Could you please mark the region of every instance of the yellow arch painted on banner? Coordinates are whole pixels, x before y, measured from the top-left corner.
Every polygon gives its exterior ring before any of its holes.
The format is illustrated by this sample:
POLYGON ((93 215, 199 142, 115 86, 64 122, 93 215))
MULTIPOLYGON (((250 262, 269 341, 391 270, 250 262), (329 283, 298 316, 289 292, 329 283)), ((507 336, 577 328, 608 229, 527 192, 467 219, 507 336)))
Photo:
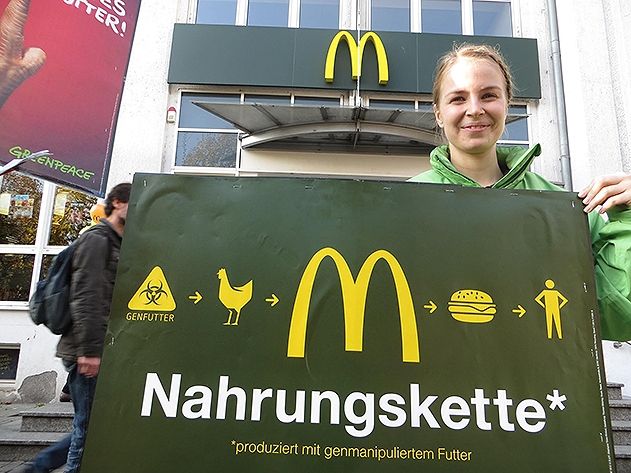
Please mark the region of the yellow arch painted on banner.
POLYGON ((331 41, 327 54, 325 65, 325 78, 326 82, 333 82, 334 76, 335 59, 340 42, 344 39, 350 52, 352 78, 356 80, 361 76, 363 53, 368 40, 372 42, 376 51, 378 67, 379 81, 379 85, 386 85, 389 79, 388 62, 385 48, 382 41, 376 33, 372 32, 367 32, 362 35, 358 47, 353 36, 347 31, 339 31, 331 41))
POLYGON ((394 280, 399 309, 402 346, 402 361, 407 362, 420 362, 418 333, 413 303, 409 286, 403 270, 394 256, 386 250, 377 250, 368 257, 361 267, 356 280, 354 280, 348 264, 337 250, 327 247, 316 252, 307 265, 299 284, 294 305, 290 326, 287 357, 304 357, 309 306, 316 275, 321 263, 326 257, 330 257, 335 263, 340 280, 343 300, 345 333, 345 350, 361 352, 363 348, 363 331, 366 299, 369 282, 375 265, 381 258, 388 263, 394 280))

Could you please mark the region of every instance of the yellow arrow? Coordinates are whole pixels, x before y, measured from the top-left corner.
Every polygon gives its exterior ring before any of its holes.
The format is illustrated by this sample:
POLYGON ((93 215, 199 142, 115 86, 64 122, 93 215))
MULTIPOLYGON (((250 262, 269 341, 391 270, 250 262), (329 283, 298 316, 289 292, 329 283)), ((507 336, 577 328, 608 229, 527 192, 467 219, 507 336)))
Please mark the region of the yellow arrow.
POLYGON ((433 301, 429 300, 429 304, 422 306, 427 309, 428 309, 430 314, 431 314, 435 311, 437 307, 435 303, 433 301))
POLYGON ((271 307, 275 306, 279 301, 278 297, 274 294, 272 292, 272 294, 270 298, 266 298, 265 301, 271 303, 271 307))
POLYGON ((197 291, 196 290, 194 295, 190 295, 187 297, 191 300, 193 300, 194 304, 196 304, 202 299, 202 295, 197 291))
POLYGON ((512 310, 513 313, 518 314, 519 318, 520 318, 525 314, 526 310, 520 305, 518 305, 517 308, 512 310))

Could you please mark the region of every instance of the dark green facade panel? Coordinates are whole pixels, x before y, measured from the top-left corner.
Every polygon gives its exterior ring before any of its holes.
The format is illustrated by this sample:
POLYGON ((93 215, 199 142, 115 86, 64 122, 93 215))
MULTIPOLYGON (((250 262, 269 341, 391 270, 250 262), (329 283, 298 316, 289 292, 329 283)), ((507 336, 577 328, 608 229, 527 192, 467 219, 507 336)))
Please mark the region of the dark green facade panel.
MULTIPOLYGON (((345 90, 357 88, 351 76, 350 55, 345 43, 340 44, 336 58, 334 81, 328 84, 323 77, 328 46, 338 30, 175 24, 168 80, 172 84, 259 86, 345 90)), ((421 33, 377 32, 386 49, 389 71, 389 82, 385 85, 378 84, 376 55, 372 44, 368 43, 364 54, 360 86, 362 90, 395 93, 430 94, 432 89, 433 73, 437 59, 456 44, 464 42, 485 43, 498 47, 510 63, 517 85, 516 98, 537 99, 541 97, 537 44, 536 39, 448 35, 421 33)))
POLYGON ((242 27, 199 25, 176 25, 172 47, 168 83, 228 85, 246 85, 277 86, 281 84, 290 85, 293 81, 292 60, 295 48, 294 30, 260 27, 242 27))

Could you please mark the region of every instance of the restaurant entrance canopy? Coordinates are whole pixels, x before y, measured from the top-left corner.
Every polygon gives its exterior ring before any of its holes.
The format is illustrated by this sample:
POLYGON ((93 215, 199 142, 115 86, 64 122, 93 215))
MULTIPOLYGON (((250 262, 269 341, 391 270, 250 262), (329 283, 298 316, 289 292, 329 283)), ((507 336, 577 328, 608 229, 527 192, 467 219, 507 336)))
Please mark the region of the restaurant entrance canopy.
MULTIPOLYGON (((352 107, 285 105, 250 103, 238 104, 214 103, 210 101, 195 101, 197 106, 229 122, 245 133, 240 141, 244 149, 255 147, 281 149, 287 147, 307 149, 325 149, 329 151, 368 151, 375 150, 408 154, 427 152, 442 142, 441 135, 437 132, 433 112, 425 110, 412 110, 352 107)), ((509 115, 507 123, 521 119, 526 115, 509 115)))

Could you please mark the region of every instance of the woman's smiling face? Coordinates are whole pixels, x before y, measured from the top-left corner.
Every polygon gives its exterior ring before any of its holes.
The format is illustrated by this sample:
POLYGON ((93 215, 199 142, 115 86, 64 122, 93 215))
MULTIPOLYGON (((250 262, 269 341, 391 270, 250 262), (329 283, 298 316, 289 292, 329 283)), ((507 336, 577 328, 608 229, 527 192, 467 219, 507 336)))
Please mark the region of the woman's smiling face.
POLYGON ((507 114, 508 104, 506 93, 506 81, 499 66, 490 60, 460 57, 445 74, 440 85, 440 96, 435 108, 436 121, 443 129, 452 153, 463 153, 469 155, 484 155, 491 151, 495 152, 495 144, 503 133, 507 114))

